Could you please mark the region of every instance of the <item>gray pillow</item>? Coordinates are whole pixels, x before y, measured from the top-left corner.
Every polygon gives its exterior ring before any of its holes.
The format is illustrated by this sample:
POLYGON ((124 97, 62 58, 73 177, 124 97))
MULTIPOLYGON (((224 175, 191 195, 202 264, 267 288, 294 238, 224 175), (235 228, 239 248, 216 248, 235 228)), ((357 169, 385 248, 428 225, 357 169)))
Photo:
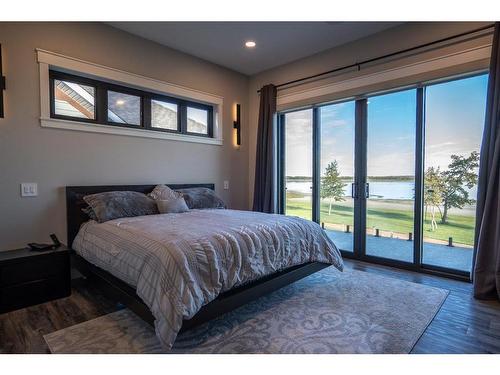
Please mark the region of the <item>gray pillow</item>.
POLYGON ((166 200, 156 200, 158 210, 162 214, 177 213, 181 213, 189 211, 189 209, 183 197, 182 196, 177 198, 166 200))
POLYGON ((197 209, 220 208, 226 208, 224 201, 219 197, 218 197, 214 191, 208 188, 198 187, 193 188, 188 188, 175 190, 182 193, 185 201, 189 209, 197 209))
POLYGON ((157 214, 159 213, 155 201, 144 194, 138 192, 128 191, 110 191, 112 192, 107 192, 89 195, 85 196, 83 199, 90 207, 93 210, 98 222, 102 223, 103 222, 123 217, 130 217, 157 214))
POLYGON ((167 186, 162 184, 156 186, 151 193, 148 194, 148 198, 149 197, 155 200, 166 200, 175 199, 179 197, 182 197, 182 194, 171 189, 167 186))
POLYGON ((88 206, 84 208, 83 207, 82 212, 83 212, 87 215, 90 220, 98 221, 96 220, 98 220, 96 215, 95 214, 93 210, 90 206, 88 206))

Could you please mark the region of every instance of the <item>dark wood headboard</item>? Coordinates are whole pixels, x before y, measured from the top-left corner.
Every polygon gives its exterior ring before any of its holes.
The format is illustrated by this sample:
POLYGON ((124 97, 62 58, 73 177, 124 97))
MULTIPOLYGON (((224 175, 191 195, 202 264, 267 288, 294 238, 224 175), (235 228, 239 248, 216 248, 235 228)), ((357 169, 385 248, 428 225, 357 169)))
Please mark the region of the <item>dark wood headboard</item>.
MULTIPOLYGON (((152 185, 119 185, 97 186, 67 186, 66 191, 67 230, 67 235, 68 247, 70 247, 79 230, 81 225, 88 220, 87 215, 81 210, 88 205, 83 200, 84 196, 91 194, 113 191, 135 191, 147 194, 153 190, 156 184, 152 185)), ((204 187, 214 190, 215 188, 214 184, 165 184, 173 189, 179 189, 197 187, 204 187)))

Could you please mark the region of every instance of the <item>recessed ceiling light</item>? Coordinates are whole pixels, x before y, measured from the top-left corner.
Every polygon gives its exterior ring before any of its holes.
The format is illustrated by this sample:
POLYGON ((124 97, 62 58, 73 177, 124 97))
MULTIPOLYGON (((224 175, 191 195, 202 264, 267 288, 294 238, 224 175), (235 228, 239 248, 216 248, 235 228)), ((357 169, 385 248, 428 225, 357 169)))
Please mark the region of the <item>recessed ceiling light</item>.
POLYGON ((254 48, 256 46, 256 42, 251 40, 247 41, 246 40, 245 46, 248 48, 254 48))

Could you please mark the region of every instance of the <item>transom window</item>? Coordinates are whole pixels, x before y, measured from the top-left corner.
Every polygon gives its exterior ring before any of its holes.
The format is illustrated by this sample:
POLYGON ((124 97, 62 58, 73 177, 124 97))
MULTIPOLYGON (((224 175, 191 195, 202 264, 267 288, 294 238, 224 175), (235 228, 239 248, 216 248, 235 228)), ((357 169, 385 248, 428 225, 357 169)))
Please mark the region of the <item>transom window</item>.
POLYGON ((113 91, 108 91, 107 99, 108 121, 121 124, 135 125, 140 126, 141 124, 141 97, 113 91))
POLYGON ((179 130, 179 115, 178 104, 160 100, 154 100, 154 98, 151 102, 151 125, 155 128, 175 130, 179 130))
POLYGON ((50 80, 50 100, 51 108, 50 113, 52 118, 116 126, 208 137, 213 137, 213 106, 157 94, 65 73, 51 70, 49 74, 50 80))
POLYGON ((54 109, 54 115, 59 116, 80 118, 94 120, 95 118, 95 95, 96 89, 95 87, 67 80, 53 79, 54 93, 53 97, 54 109))
POLYGON ((208 131, 208 111, 204 108, 195 108, 191 106, 187 106, 187 130, 189 133, 200 134, 206 134, 208 131))

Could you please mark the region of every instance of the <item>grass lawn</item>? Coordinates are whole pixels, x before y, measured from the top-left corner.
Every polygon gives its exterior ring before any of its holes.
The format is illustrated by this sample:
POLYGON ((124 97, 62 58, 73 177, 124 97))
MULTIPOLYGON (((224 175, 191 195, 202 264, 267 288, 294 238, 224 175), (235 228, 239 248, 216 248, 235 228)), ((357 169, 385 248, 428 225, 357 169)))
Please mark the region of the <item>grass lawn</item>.
MULTIPOLYGON (((473 246, 474 222, 474 217, 463 215, 449 215, 448 224, 441 224, 439 215, 436 213, 436 220, 438 224, 438 228, 434 231, 430 231, 430 215, 427 215, 424 225, 424 238, 429 238, 447 241, 449 237, 453 237, 453 243, 473 246)), ((406 210, 401 204, 395 208, 379 207, 368 208, 368 212, 367 228, 377 228, 383 231, 390 231, 400 233, 405 233, 413 232, 413 213, 410 204, 406 210)), ((332 206, 332 214, 328 216, 328 202, 321 202, 321 222, 336 224, 353 224, 353 216, 352 207, 349 202, 338 202, 332 206)), ((311 215, 310 204, 300 199, 287 199, 286 206, 286 214, 304 217, 310 219, 311 215)))

